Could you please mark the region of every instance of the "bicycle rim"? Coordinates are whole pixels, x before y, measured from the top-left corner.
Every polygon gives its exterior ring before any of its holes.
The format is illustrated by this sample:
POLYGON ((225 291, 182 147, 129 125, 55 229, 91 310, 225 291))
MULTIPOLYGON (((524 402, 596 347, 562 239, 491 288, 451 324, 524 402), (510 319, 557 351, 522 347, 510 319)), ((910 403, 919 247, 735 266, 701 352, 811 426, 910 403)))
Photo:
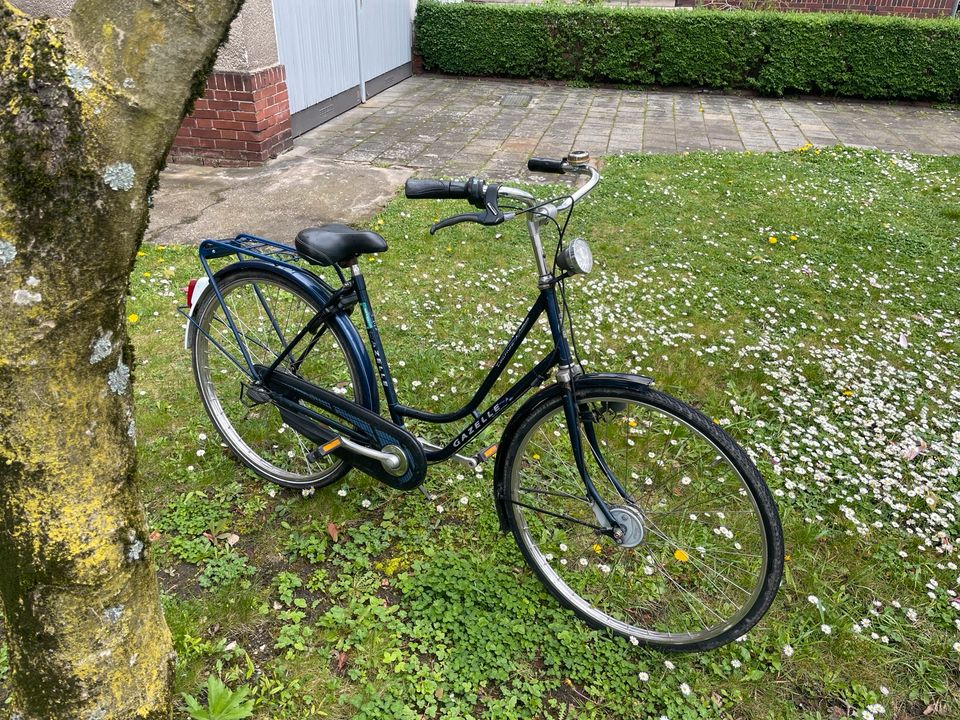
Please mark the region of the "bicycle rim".
MULTIPOLYGON (((334 481, 349 469, 336 457, 310 458, 314 443, 284 423, 277 408, 251 392, 251 378, 206 337, 205 333, 243 366, 242 354, 222 307, 212 292, 205 294, 205 304, 198 309, 197 320, 202 332, 194 331, 194 372, 201 397, 211 419, 226 442, 242 461, 261 476, 283 485, 298 487, 318 487, 334 481)), ((226 277, 218 287, 254 364, 270 365, 317 311, 315 303, 297 287, 273 275, 253 272, 226 277)), ((357 372, 338 336, 329 326, 324 326, 319 339, 300 366, 294 370, 289 359, 282 365, 284 369, 352 400, 357 382, 357 372)), ((301 353, 309 340, 305 339, 294 350, 301 353)))
POLYGON ((624 491, 623 495, 606 476, 591 448, 586 428, 580 427, 589 473, 599 493, 627 530, 624 546, 596 531, 601 524, 575 466, 562 404, 558 403, 524 424, 510 472, 510 510, 515 536, 528 562, 548 588, 564 603, 592 625, 653 645, 680 650, 719 645, 746 631, 768 607, 777 586, 771 577, 772 557, 770 518, 773 502, 751 464, 722 446, 733 441, 709 427, 709 421, 672 398, 680 413, 627 393, 612 392, 579 398, 581 409, 588 408, 600 456, 624 491), (758 494, 763 492, 766 502, 758 503, 758 494))

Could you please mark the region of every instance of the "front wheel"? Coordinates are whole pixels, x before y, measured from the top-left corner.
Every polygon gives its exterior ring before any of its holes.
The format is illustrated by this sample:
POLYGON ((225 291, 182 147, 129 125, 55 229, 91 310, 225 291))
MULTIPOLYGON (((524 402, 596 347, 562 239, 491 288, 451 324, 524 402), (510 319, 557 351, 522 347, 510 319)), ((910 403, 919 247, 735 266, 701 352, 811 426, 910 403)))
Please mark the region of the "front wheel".
POLYGON ((778 587, 783 569, 783 536, 775 504, 755 465, 725 432, 696 409, 648 387, 592 386, 577 390, 581 437, 589 476, 624 533, 617 543, 604 531, 605 519, 588 495, 574 460, 561 392, 533 407, 507 442, 500 478, 506 518, 525 560, 552 594, 589 624, 667 651, 707 650, 732 641, 752 628, 769 608, 778 587))

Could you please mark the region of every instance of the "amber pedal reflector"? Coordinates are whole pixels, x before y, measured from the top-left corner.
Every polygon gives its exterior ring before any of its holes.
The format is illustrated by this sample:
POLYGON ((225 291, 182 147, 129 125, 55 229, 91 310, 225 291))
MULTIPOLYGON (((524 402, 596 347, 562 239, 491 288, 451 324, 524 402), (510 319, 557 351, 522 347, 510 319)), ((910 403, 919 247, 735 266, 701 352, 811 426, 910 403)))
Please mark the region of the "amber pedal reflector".
POLYGON ((325 456, 342 445, 341 438, 337 437, 321 446, 320 448, 321 454, 325 456))

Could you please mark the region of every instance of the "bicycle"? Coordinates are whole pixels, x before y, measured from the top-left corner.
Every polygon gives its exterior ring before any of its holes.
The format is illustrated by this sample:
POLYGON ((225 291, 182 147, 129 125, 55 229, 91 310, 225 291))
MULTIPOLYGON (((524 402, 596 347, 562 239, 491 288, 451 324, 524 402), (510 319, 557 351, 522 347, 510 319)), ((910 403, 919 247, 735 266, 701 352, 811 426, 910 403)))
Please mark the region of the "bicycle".
POLYGON ((206 276, 188 287, 186 346, 192 350, 193 373, 205 410, 228 446, 247 467, 270 481, 293 488, 325 487, 355 467, 394 488, 411 491, 423 482, 428 465, 452 458, 472 468, 495 457, 493 494, 501 531, 512 533, 525 560, 546 589, 588 624, 663 650, 708 650, 743 636, 769 608, 782 577, 784 545, 779 516, 770 493, 752 461, 724 430, 696 409, 653 388, 651 378, 617 373, 585 373, 566 335, 573 327, 564 282, 592 270, 592 254, 585 240, 562 241, 572 208, 601 180, 585 153, 573 153, 563 160, 530 159, 531 171, 587 176, 587 181, 569 195, 542 202, 523 190, 470 178, 467 182, 408 179, 404 190, 409 199, 466 199, 478 212, 451 216, 432 225, 430 233, 466 221, 491 227, 516 218, 525 218, 537 269, 538 297, 470 400, 458 410, 438 414, 400 404, 359 262, 360 255, 387 251, 386 241, 376 233, 334 224, 300 231, 294 248, 251 235, 202 242, 198 251, 206 276), (485 410, 479 409, 537 319, 546 314, 554 348, 485 410), (529 397, 507 422, 499 443, 467 456, 460 451, 531 389, 542 386, 553 373, 555 381, 529 397), (415 436, 404 427, 405 419, 447 425, 470 419, 445 446, 415 436), (554 222, 559 232, 553 263, 548 265, 540 228, 554 222), (334 269, 341 283, 337 289, 302 263, 334 269), (358 305, 373 361, 350 317, 358 305), (236 255, 236 261, 213 273, 210 260, 236 255), (389 417, 379 414, 381 389, 389 417))

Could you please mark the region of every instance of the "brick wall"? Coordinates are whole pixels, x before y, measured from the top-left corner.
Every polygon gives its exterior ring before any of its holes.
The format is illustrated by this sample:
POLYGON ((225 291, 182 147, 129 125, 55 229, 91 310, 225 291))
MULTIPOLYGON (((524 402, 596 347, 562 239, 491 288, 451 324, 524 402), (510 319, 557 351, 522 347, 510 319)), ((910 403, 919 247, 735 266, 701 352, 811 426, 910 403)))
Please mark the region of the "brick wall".
POLYGON ((196 102, 193 113, 185 119, 176 137, 170 152, 171 161, 226 166, 257 165, 290 149, 292 145, 289 103, 283 65, 277 66, 251 73, 235 72, 213 72, 208 78, 204 95, 196 102))
MULTIPOLYGON (((806 12, 854 12, 866 14, 898 15, 919 18, 939 18, 949 16, 952 9, 952 0, 703 0, 703 6, 710 8, 748 7, 752 9, 806 12)), ((678 0, 678 6, 695 6, 697 0, 678 0)))
MULTIPOLYGON (((857 12, 867 14, 894 14, 915 17, 946 17, 951 13, 953 0, 605 0, 603 4, 616 7, 662 7, 674 4, 679 7, 735 8, 744 7, 751 9, 808 12, 857 12)), ((473 2, 483 2, 521 4, 540 4, 544 0, 467 0, 473 2)), ((568 4, 575 4, 579 0, 561 0, 568 4)))

